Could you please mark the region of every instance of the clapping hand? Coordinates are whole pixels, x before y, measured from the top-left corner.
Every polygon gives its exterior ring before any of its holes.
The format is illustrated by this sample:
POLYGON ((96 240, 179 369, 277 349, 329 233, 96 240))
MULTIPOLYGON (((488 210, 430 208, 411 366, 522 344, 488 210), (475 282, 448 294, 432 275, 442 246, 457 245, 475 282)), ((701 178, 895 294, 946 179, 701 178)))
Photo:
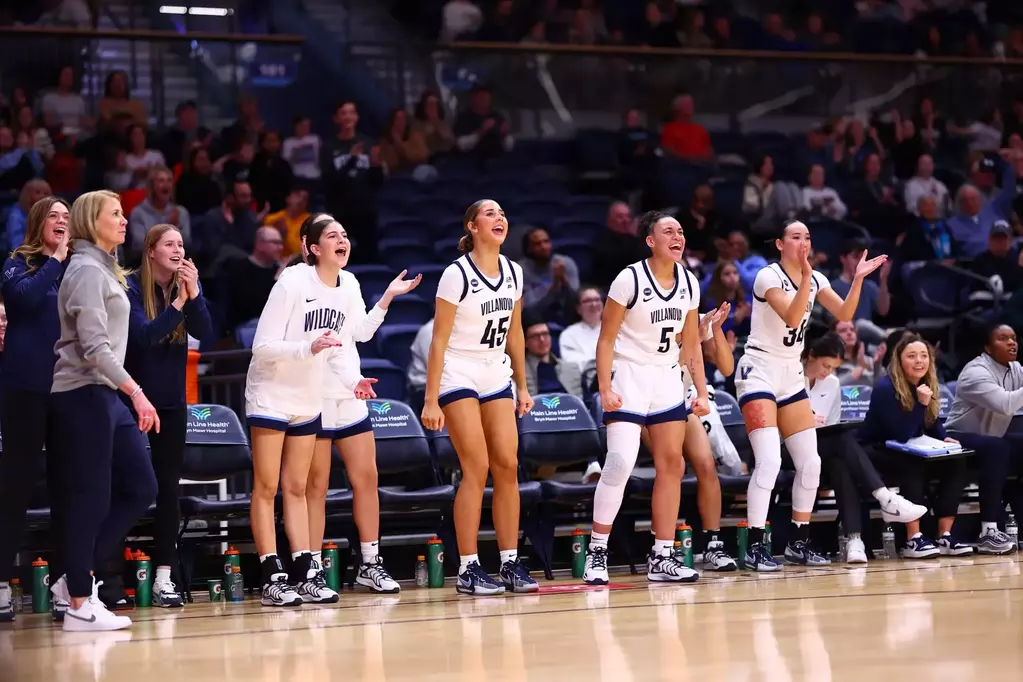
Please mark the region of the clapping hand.
POLYGON ((329 348, 342 346, 341 341, 331 335, 331 331, 328 331, 323 334, 314 340, 311 345, 311 351, 314 356, 329 348))
POLYGON ((861 279, 865 278, 887 262, 887 256, 883 255, 872 258, 868 260, 866 256, 866 252, 864 252, 856 268, 855 277, 861 279))
POLYGON ((189 259, 182 261, 177 272, 179 287, 185 289, 188 299, 193 300, 199 296, 200 292, 198 272, 196 267, 192 261, 189 259))

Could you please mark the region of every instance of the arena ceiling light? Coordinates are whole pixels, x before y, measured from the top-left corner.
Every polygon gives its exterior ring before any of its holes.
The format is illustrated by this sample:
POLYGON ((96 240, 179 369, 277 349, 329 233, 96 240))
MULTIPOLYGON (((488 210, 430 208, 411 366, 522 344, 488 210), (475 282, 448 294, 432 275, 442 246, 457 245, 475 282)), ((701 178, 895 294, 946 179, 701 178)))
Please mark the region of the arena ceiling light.
POLYGON ((165 14, 182 15, 187 14, 195 16, 209 16, 222 17, 234 14, 234 9, 219 7, 195 6, 186 7, 182 6, 164 5, 159 8, 160 13, 165 14))

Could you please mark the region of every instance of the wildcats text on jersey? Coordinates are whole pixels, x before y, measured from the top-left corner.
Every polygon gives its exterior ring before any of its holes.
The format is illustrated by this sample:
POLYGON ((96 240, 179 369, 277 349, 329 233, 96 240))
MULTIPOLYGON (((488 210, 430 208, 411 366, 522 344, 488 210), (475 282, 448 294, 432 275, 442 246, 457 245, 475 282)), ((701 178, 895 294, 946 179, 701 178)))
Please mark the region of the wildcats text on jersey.
POLYGON ((514 309, 514 299, 502 297, 489 300, 482 302, 480 306, 481 310, 481 315, 485 316, 491 313, 499 311, 510 311, 514 309))
POLYGON ((668 321, 684 322, 688 311, 677 308, 659 308, 650 312, 650 320, 652 324, 668 321))
POLYGON ((304 331, 308 332, 319 329, 328 329, 332 331, 336 334, 340 333, 345 321, 345 314, 333 308, 321 308, 305 312, 304 321, 304 331))

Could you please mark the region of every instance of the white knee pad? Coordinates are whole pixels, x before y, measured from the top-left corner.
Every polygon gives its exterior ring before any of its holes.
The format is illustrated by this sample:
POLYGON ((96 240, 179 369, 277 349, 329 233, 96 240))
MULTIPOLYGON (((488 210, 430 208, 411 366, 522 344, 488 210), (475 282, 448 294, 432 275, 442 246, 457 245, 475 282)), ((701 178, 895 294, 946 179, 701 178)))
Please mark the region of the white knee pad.
POLYGON ((755 458, 755 467, 749 482, 747 492, 747 513, 749 525, 756 528, 763 528, 766 522, 773 490, 781 467, 781 443, 777 427, 766 427, 752 431, 749 435, 755 458))
POLYGON ((821 460, 817 450, 817 441, 816 430, 812 428, 789 436, 785 441, 786 447, 793 461, 796 471, 796 475, 792 490, 792 506, 794 511, 805 513, 812 512, 820 482, 821 460))
POLYGON ((641 426, 627 422, 614 422, 607 425, 607 439, 608 451, 604 467, 596 489, 594 500, 594 521, 601 524, 612 525, 623 501, 625 486, 635 466, 640 444, 641 426))

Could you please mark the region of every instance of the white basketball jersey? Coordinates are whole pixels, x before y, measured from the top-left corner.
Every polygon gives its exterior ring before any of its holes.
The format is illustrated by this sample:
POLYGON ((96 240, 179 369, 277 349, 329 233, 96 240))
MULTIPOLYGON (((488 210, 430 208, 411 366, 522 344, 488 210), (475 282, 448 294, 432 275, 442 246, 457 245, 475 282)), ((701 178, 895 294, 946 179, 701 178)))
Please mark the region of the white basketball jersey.
POLYGON ((774 358, 786 360, 798 360, 803 349, 806 327, 817 296, 820 291, 831 287, 827 278, 815 270, 812 276, 811 289, 806 308, 797 328, 790 328, 766 301, 767 290, 777 288, 782 289, 788 298, 794 297, 799 286, 785 272, 779 263, 774 263, 760 270, 755 279, 753 290, 754 297, 751 316, 751 331, 747 340, 746 349, 764 353, 774 358))
POLYGON ((644 365, 669 367, 678 363, 679 349, 676 337, 683 329, 688 312, 699 308, 700 295, 698 279, 679 264, 675 264, 675 281, 671 290, 663 290, 653 276, 645 260, 627 267, 614 279, 607 296, 627 309, 614 346, 614 357, 644 365))
POLYGON ((270 409, 292 415, 319 415, 321 407, 323 360, 330 350, 313 357, 311 342, 329 330, 339 337, 346 320, 348 303, 341 287, 329 287, 320 280, 313 266, 299 264, 286 269, 275 284, 259 319, 252 346, 252 354, 246 382, 246 396, 270 409))
POLYGON ((497 359, 504 355, 514 307, 522 295, 523 277, 521 266, 499 255, 499 275, 497 279, 489 279, 482 274, 467 253, 447 267, 441 276, 436 297, 457 305, 454 323, 448 343, 447 350, 453 354, 482 359, 497 359))
POLYGON ((376 306, 367 313, 359 282, 353 274, 342 270, 339 277, 339 295, 343 312, 342 321, 338 335, 342 343, 341 347, 327 351, 328 370, 324 372, 323 387, 324 399, 339 399, 354 398, 354 386, 362 379, 361 370, 361 360, 355 342, 363 343, 370 340, 384 321, 387 312, 376 306))

